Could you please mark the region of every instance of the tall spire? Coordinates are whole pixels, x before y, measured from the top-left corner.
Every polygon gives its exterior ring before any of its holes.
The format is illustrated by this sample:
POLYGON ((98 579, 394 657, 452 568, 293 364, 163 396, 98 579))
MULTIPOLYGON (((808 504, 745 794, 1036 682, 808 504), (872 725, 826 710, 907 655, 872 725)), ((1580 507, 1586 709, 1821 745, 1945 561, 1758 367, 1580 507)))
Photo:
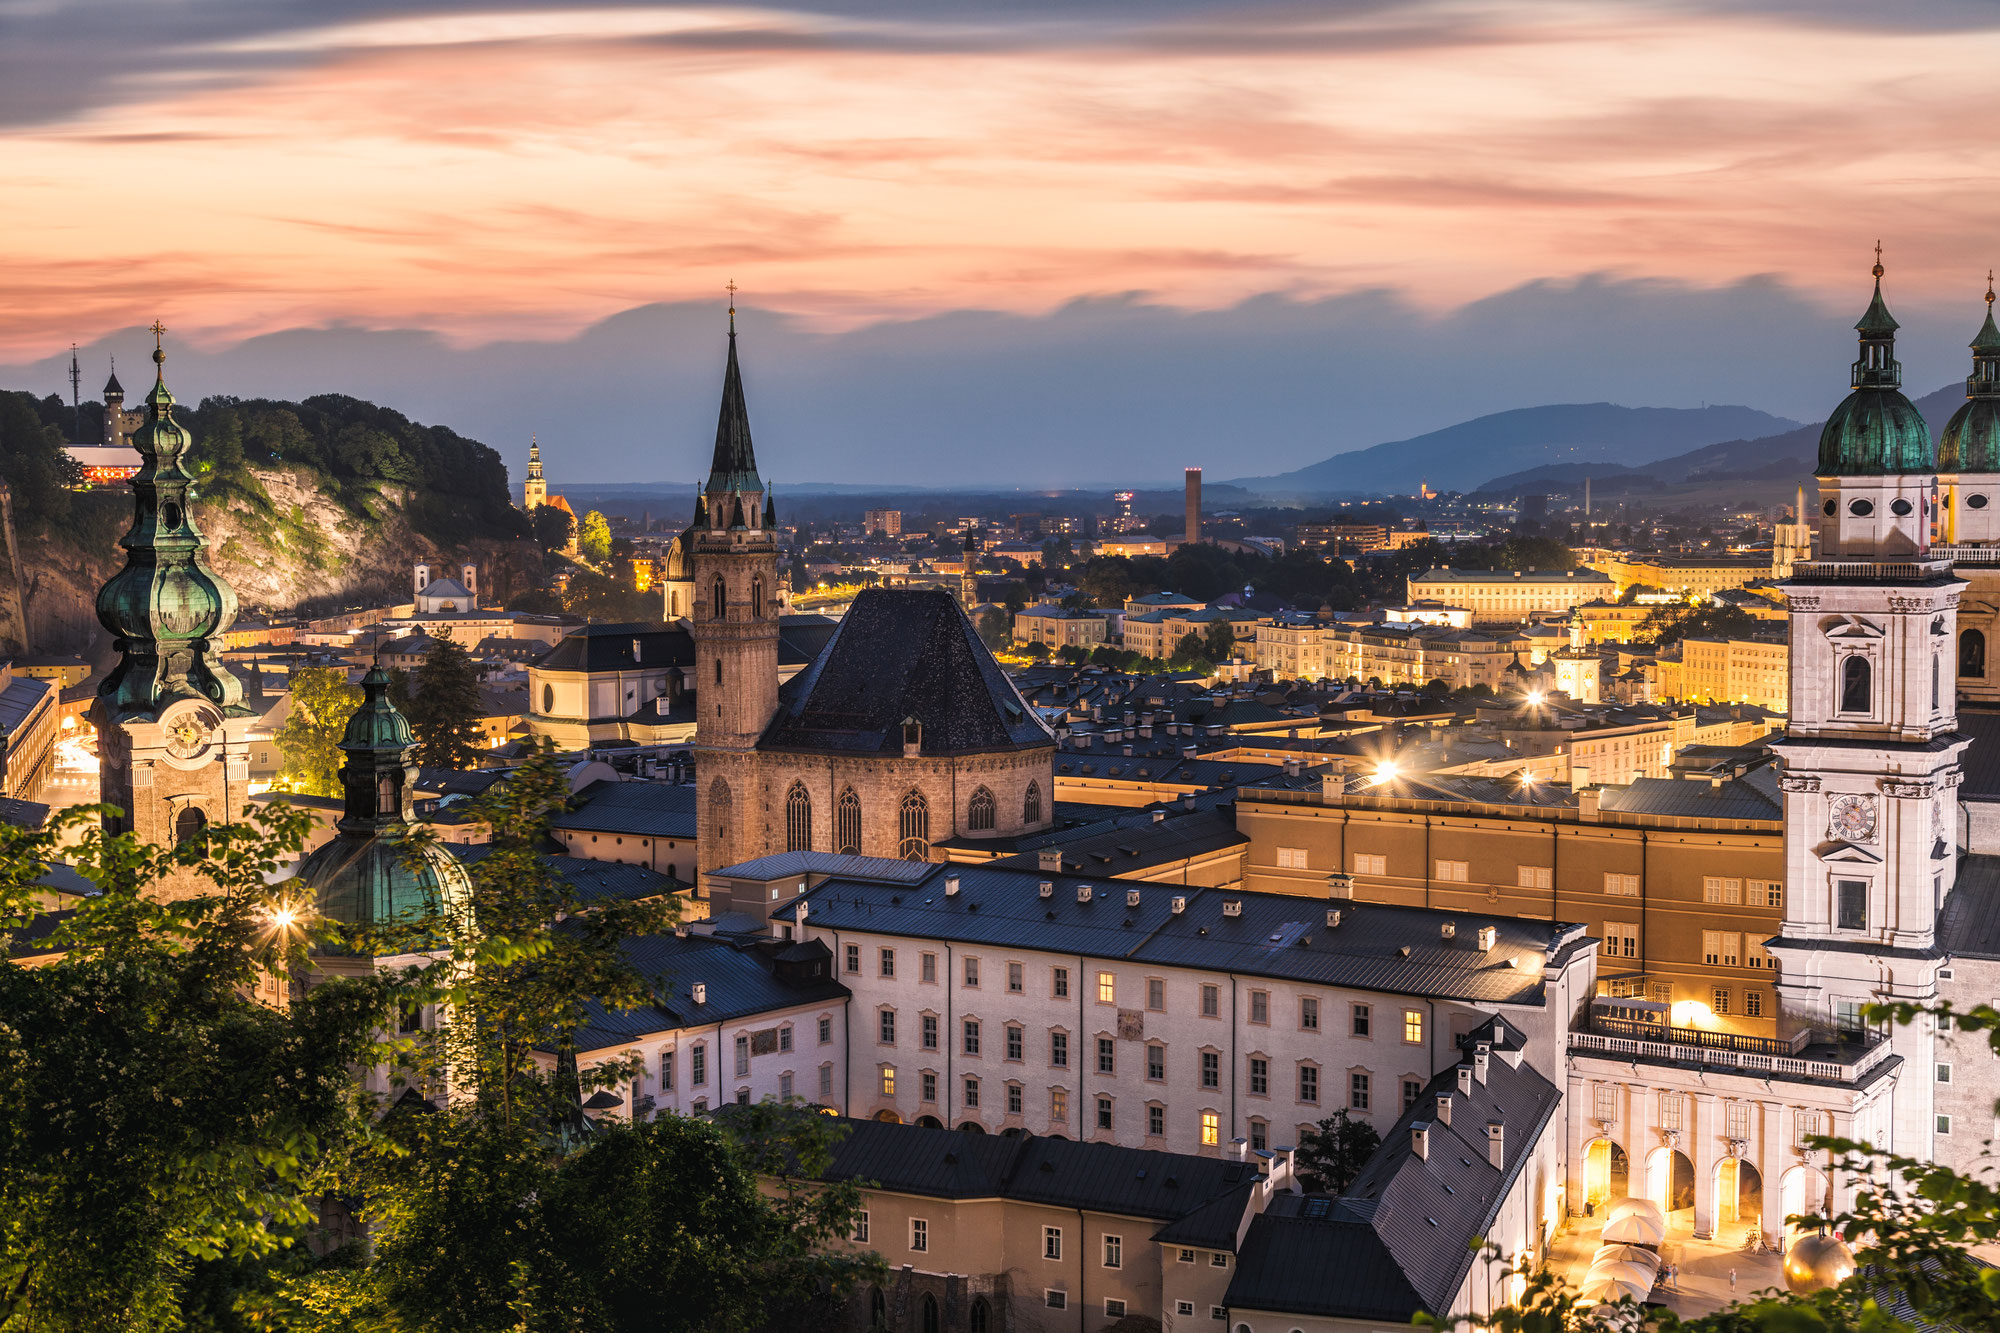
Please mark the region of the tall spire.
POLYGON ((1882 293, 1882 280, 1885 270, 1881 262, 1881 243, 1877 241, 1876 261, 1871 270, 1875 280, 1871 303, 1855 327, 1860 336, 1860 354, 1852 366, 1852 383, 1854 387, 1896 388, 1900 383, 1900 367, 1894 357, 1894 334, 1899 325, 1887 308, 1882 293))
POLYGON ((734 285, 732 281, 727 356, 724 384, 710 474, 704 490, 711 495, 760 491, 762 487, 758 476, 738 358, 734 317, 734 285))
POLYGON ((528 464, 528 480, 541 480, 543 476, 542 462, 539 450, 538 435, 531 435, 531 445, 528 464))

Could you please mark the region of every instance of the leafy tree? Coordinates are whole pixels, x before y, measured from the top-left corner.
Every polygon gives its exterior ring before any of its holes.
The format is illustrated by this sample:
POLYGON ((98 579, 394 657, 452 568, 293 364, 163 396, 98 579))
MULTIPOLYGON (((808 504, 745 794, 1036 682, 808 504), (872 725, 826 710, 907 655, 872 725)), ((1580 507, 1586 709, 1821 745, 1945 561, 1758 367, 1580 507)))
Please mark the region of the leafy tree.
POLYGON ((1212 621, 1204 636, 1204 655, 1212 662, 1228 661, 1235 653, 1235 630, 1231 622, 1224 620, 1212 621))
POLYGON ((1213 660, 1207 656, 1207 641, 1199 634, 1190 631, 1178 641, 1169 660, 1169 665, 1175 669, 1191 669, 1205 671, 1213 668, 1213 660))
POLYGON ((1091 660, 1092 654, 1081 646, 1073 645, 1062 645, 1055 650, 1055 660, 1068 665, 1080 666, 1091 660))
POLYGON ((284 806, 255 810, 252 824, 215 825, 201 841, 161 850, 95 827, 104 807, 76 807, 38 831, 0 825, 0 938, 36 917, 49 864, 66 859, 96 887, 44 943, 62 951, 43 966, 26 966, 0 949, 0 1325, 29 1333, 168 1329, 233 1321, 227 1272, 278 1263, 305 1233, 338 1155, 368 1132, 348 1070, 374 1058, 373 1031, 387 1011, 386 982, 337 979, 270 1008, 249 999, 264 979, 302 960, 300 936, 279 924, 284 886, 270 883, 297 855, 313 818, 284 806), (189 898, 157 891, 194 873, 207 881, 207 893, 189 898))
POLYGON ((1029 642, 1022 650, 1027 657, 1038 661, 1046 659, 1052 654, 1048 645, 1040 640, 1029 642))
POLYGON ((662 596, 658 591, 639 592, 630 582, 588 569, 578 568, 572 573, 562 597, 562 609, 595 620, 624 621, 652 621, 660 619, 664 609, 662 596))
POLYGON ((1004 610, 996 607, 990 607, 980 613, 977 628, 982 640, 991 651, 998 652, 1009 647, 1012 639, 1009 618, 1004 610))
POLYGON ((1652 611, 1640 624, 1636 632, 1639 638, 1651 640, 1656 647, 1664 648, 1691 636, 1741 636, 1772 628, 1767 622, 1761 622, 1742 609, 1734 606, 1711 604, 1692 606, 1681 604, 1665 604, 1652 611))
POLYGON ((544 551, 554 552, 566 549, 575 527, 575 520, 571 513, 552 505, 537 505, 531 515, 533 538, 544 551))
POLYGON ((16 514, 24 520, 58 521, 68 515, 72 506, 69 487, 81 481, 80 471, 64 447, 63 431, 53 426, 45 425, 35 399, 29 394, 13 391, 0 392, 0 476, 12 490, 16 514))
POLYGON ((1342 1108, 1318 1122, 1309 1132, 1302 1135, 1297 1154, 1298 1171, 1311 1180, 1314 1189, 1334 1194, 1344 1191, 1380 1145, 1380 1135, 1368 1121, 1350 1118, 1347 1109, 1342 1108))
POLYGON ((607 519, 600 511, 590 510, 583 516, 578 537, 581 555, 592 563, 601 564, 609 558, 612 540, 607 519))
POLYGON ((532 588, 516 593, 507 600, 506 609, 510 611, 538 614, 554 614, 564 610, 562 596, 552 589, 532 588))
POLYGON ((422 766, 458 770, 476 766, 479 749, 478 721, 485 708, 479 692, 478 672, 467 651, 450 637, 437 638, 414 673, 410 719, 417 742, 416 757, 422 766))
POLYGON ((348 681, 345 668, 305 668, 292 674, 290 712, 274 739, 285 759, 276 782, 285 790, 311 796, 331 797, 340 795, 338 772, 344 757, 337 747, 348 721, 362 702, 362 690, 348 681))

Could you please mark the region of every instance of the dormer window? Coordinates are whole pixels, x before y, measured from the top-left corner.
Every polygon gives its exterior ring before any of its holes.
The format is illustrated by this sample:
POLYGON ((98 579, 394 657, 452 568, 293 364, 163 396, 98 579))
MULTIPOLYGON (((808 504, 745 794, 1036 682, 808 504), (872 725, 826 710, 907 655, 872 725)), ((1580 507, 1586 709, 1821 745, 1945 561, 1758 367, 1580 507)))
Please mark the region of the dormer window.
POLYGON ((906 717, 902 725, 903 743, 905 747, 920 747, 922 740, 922 724, 913 717, 906 717))

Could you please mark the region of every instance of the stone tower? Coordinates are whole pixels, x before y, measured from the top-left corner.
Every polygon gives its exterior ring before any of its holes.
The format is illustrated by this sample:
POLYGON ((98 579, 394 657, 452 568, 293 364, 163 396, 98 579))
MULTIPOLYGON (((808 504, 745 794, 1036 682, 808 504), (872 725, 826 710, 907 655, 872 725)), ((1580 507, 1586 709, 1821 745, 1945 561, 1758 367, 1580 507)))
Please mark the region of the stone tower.
POLYGON ((975 527, 968 525, 963 536, 959 599, 968 614, 979 604, 979 580, 977 571, 980 550, 975 527))
POLYGON ((1774 527, 1772 578, 1781 581, 1790 577, 1797 563, 1811 559, 1812 525, 1808 515, 1803 488, 1800 486, 1791 521, 1777 523, 1774 527))
POLYGON ((547 503, 547 491, 537 437, 531 435, 531 444, 524 488, 523 508, 531 514, 533 510, 547 503))
POLYGON ((757 470, 738 358, 732 304, 724 385, 710 472, 702 493, 703 520, 694 530, 691 557, 694 590, 691 622, 697 719, 694 747, 702 795, 698 813, 698 864, 705 869, 729 864, 753 813, 747 809, 755 760, 753 750, 777 709, 779 625, 778 574, 773 505, 757 470))
POLYGON ((156 382, 148 396, 145 420, 131 437, 143 460, 131 483, 135 499, 134 523, 119 542, 128 552, 126 565, 97 594, 97 617, 113 635, 119 661, 101 684, 93 708, 101 759, 101 799, 125 812, 114 824, 145 841, 162 845, 195 837, 210 824, 241 820, 246 811, 249 763, 247 734, 254 720, 238 681, 220 662, 219 641, 238 610, 234 590, 208 566, 205 541, 191 516, 191 476, 184 466, 191 438, 173 419, 174 400, 164 383, 164 351, 155 346, 156 382))
POLYGON ((1777 962, 1781 1038, 1804 1033, 1857 1046, 1888 1040, 1913 1076, 1854 1122, 1855 1134, 1926 1159, 1933 1148, 1928 1024, 1897 1026, 1883 1034, 1861 1019, 1863 1005, 1928 998, 1935 990, 1937 911, 1957 876, 1956 797, 1967 738, 1959 733, 1952 663, 1958 606, 1965 583, 1931 549, 1928 506, 1935 468, 1928 426, 1901 391, 1893 337, 1896 324, 1883 302, 1878 261, 1874 299, 1859 324, 1860 354, 1852 369, 1852 391, 1826 422, 1819 450, 1820 548, 1817 559, 1799 562, 1784 587, 1790 607, 1790 721, 1776 747, 1783 760, 1786 872, 1782 933, 1767 946, 1777 962))

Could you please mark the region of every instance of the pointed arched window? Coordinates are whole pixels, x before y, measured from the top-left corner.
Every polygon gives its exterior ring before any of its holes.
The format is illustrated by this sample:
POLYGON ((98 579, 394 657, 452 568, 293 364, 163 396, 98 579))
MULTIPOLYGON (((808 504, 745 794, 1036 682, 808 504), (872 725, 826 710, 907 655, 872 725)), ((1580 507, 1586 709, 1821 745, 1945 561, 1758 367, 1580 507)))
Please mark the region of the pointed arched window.
POLYGON ((812 851, 812 809, 810 796, 802 782, 796 781, 790 787, 786 799, 787 851, 812 851))
POLYGON ((710 615, 712 619, 720 620, 726 617, 727 594, 725 580, 719 575, 713 580, 710 615))
POLYGON ((933 1293, 925 1292, 923 1298, 921 1309, 921 1323, 922 1333, 940 1333, 939 1306, 933 1293))
POLYGON ((967 826, 971 830, 992 830, 995 823, 995 800, 990 790, 984 786, 980 786, 973 794, 969 801, 967 826))
POLYGON ((761 575, 753 577, 751 588, 751 616, 753 620, 761 619, 763 612, 763 599, 764 593, 761 575))
POLYGON ((913 789, 903 798, 899 813, 899 857, 910 860, 928 860, 930 849, 928 834, 928 803, 922 793, 913 789))
POLYGON ((1871 710, 1872 692, 1872 674, 1871 665, 1867 658, 1856 654, 1845 657, 1841 670, 1841 692, 1840 713, 1868 714, 1871 710))
POLYGON ((718 776, 711 784, 709 803, 709 822, 712 844, 720 850, 720 854, 728 858, 728 847, 731 837, 732 795, 726 782, 718 776))
POLYGON ((1031 780, 1026 789, 1023 801, 1023 824, 1031 827, 1042 822, 1042 794, 1037 780, 1031 780))
POLYGON ((859 855, 861 850, 861 807, 857 795, 851 787, 846 787, 838 798, 836 817, 837 852, 846 855, 859 855))
POLYGON ((1961 632, 1959 642, 1958 675, 1963 678, 1983 679, 1986 673, 1984 659, 1986 646, 1984 633, 1977 629, 1968 629, 1961 632))

